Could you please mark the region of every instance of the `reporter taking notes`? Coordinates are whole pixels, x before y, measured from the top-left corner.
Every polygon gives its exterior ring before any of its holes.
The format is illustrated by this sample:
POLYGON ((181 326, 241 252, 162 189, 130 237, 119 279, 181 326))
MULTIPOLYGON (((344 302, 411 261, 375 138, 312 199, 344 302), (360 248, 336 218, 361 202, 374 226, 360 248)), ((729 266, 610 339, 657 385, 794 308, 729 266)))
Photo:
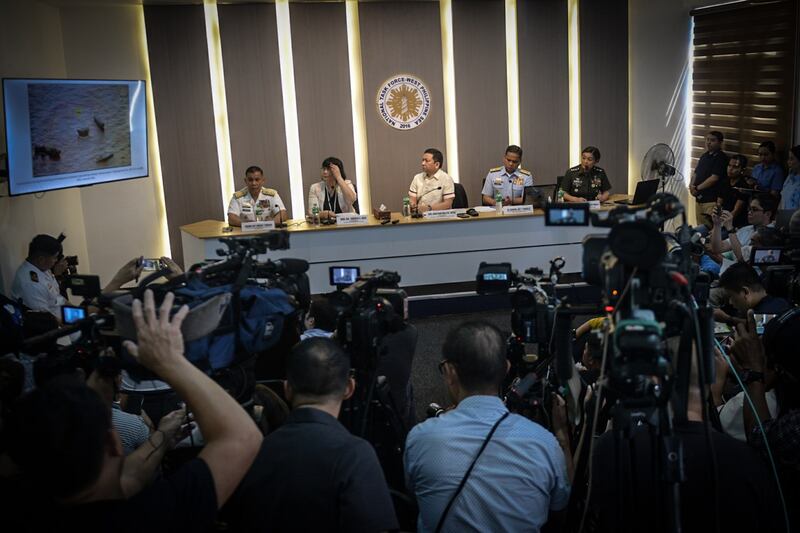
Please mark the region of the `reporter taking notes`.
POLYGON ((443 164, 443 154, 437 149, 428 147, 423 154, 421 165, 423 172, 415 175, 409 188, 409 196, 412 209, 416 207, 421 212, 436 210, 451 209, 455 195, 454 188, 454 183, 451 177, 441 169, 443 164))
POLYGON ((231 226, 241 226, 242 222, 247 222, 261 220, 273 220, 277 223, 285 222, 288 218, 283 202, 276 190, 264 187, 265 180, 262 169, 256 166, 250 166, 245 173, 245 180, 246 187, 234 193, 228 208, 228 221, 231 226))

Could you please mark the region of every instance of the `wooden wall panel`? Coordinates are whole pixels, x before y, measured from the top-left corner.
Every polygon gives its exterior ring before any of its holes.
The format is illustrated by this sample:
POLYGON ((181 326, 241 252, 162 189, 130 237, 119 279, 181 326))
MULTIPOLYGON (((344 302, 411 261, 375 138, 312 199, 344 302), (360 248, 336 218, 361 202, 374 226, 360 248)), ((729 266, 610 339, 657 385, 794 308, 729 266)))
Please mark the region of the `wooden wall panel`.
POLYGON ((471 205, 481 205, 481 185, 489 169, 502 164, 503 151, 508 144, 508 126, 504 4, 502 0, 453 2, 453 26, 460 181, 464 186, 471 205))
POLYGON ((261 167, 264 171, 267 186, 278 191, 291 217, 292 215, 280 70, 275 4, 248 4, 244 5, 219 5, 218 10, 219 16, 232 156, 236 189, 244 187, 244 174, 247 167, 253 165, 261 167))
POLYGON ((518 47, 519 53, 521 140, 524 152, 523 165, 534 173, 536 183, 545 184, 554 183, 557 175, 562 175, 569 166, 569 93, 567 4, 565 0, 538 0, 518 3, 518 47))
POLYGON ((161 162, 162 174, 172 256, 182 264, 182 247, 179 226, 205 219, 220 219, 224 216, 222 203, 207 50, 203 6, 145 6, 144 10, 161 162))
POLYGON ((448 162, 445 143, 442 62, 439 4, 434 2, 398 1, 390 2, 360 3, 359 8, 366 120, 372 203, 376 207, 382 203, 396 212, 400 209, 414 174, 421 172, 420 163, 423 151, 430 147, 438 148, 445 154, 444 168, 446 172, 448 162), (421 126, 409 131, 399 131, 385 124, 377 112, 376 98, 379 87, 387 80, 398 74, 409 74, 420 78, 427 86, 431 95, 431 111, 421 126))
POLYGON ((582 148, 591 145, 598 147, 602 156, 599 165, 605 169, 612 185, 612 192, 627 193, 628 183, 628 57, 627 0, 606 0, 602 2, 582 0, 580 4, 581 100, 581 126, 582 148))
POLYGON ((329 156, 341 158, 348 179, 357 184, 355 166, 350 89, 345 3, 291 3, 290 7, 296 92, 305 204, 310 185, 320 180, 321 162, 329 156))

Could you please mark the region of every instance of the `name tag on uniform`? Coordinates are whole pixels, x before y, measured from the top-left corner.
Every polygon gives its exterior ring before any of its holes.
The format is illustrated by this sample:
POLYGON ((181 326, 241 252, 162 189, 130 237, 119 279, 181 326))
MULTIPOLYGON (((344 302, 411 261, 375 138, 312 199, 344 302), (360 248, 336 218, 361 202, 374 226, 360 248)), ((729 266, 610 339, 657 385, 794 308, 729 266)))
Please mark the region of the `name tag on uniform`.
POLYGON ((525 214, 525 213, 529 214, 533 213, 533 205, 513 205, 511 206, 503 206, 502 210, 504 215, 515 214, 525 214))
POLYGON ((424 212, 423 215, 424 218, 435 219, 444 219, 457 218, 457 210, 437 210, 424 212))
POLYGON ((254 221, 252 222, 243 222, 241 226, 242 233, 261 232, 269 231, 275 229, 275 225, 274 221, 254 221))
POLYGON ((341 213, 336 215, 336 222, 338 226, 347 225, 364 225, 369 223, 368 215, 364 214, 346 213, 341 213))

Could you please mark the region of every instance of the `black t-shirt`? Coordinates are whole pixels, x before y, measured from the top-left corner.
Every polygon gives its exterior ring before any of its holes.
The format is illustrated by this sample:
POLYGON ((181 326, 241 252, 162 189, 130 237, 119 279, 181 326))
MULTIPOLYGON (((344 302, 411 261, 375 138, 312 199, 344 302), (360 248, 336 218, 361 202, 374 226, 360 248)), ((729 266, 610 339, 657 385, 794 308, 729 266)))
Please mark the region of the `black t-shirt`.
MULTIPOLYGON (((636 428, 634 432, 634 444, 636 481, 631 479, 630 445, 623 437, 620 451, 621 467, 617 467, 615 440, 611 431, 598 438, 595 448, 593 482, 589 515, 590 531, 666 531, 670 512, 663 488, 665 484, 654 478, 654 464, 659 457, 647 428, 636 428), (617 511, 620 498, 625 498, 625 525, 618 522, 617 511)), ((711 430, 713 447, 717 460, 717 488, 719 496, 719 531, 776 532, 783 531, 782 511, 776 485, 763 461, 751 447, 727 435, 711 430)), ((690 422, 676 428, 676 433, 681 439, 684 458, 685 481, 680 485, 681 515, 684 532, 708 533, 714 530, 715 517, 711 461, 702 423, 690 422)))
POLYGON ((352 435, 333 416, 314 408, 298 408, 293 411, 285 424, 265 438, 260 451, 252 467, 223 512, 223 517, 234 530, 257 531, 348 531, 378 531, 398 529, 398 524, 386 482, 375 452, 368 442, 352 435))
MULTIPOLYGON (((66 508, 61 508, 39 501, 34 513, 30 513, 21 524, 25 531, 63 531, 133 533, 144 532, 153 533, 157 532, 174 533, 184 531, 200 533, 210 530, 217 515, 217 502, 214 481, 208 466, 202 459, 197 458, 188 462, 168 477, 156 481, 128 500, 110 500, 98 501, 66 508)), ((33 502, 28 501, 29 510, 33 502)))
POLYGON ((695 169, 695 177, 693 184, 697 186, 703 183, 706 179, 712 175, 717 175, 719 178, 715 185, 709 188, 705 188, 697 195, 697 201, 703 203, 712 202, 716 201, 727 179, 727 170, 728 158, 726 154, 720 150, 714 153, 706 152, 701 156, 695 169))
POLYGON ((788 310, 791 306, 790 302, 783 298, 767 295, 753 308, 753 312, 757 314, 781 314, 788 310))
POLYGON ((741 192, 736 188, 749 189, 744 177, 740 177, 733 183, 726 179, 720 188, 719 195, 722 209, 732 212, 738 200, 744 201, 744 207, 736 216, 733 221, 733 227, 738 228, 748 225, 747 216, 747 207, 750 199, 750 195, 746 193, 741 192))

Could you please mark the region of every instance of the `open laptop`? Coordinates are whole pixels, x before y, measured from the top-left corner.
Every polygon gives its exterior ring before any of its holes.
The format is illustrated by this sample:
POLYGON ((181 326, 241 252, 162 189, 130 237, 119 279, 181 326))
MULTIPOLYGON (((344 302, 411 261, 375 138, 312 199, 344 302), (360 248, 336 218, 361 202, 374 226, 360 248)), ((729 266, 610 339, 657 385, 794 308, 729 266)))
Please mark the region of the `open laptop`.
POLYGON ((544 208, 548 201, 548 198, 552 199, 554 195, 556 186, 555 184, 547 184, 549 185, 531 186, 524 187, 523 205, 531 205, 535 208, 544 208))
POLYGON ((652 179, 638 182, 633 198, 628 200, 620 200, 613 202, 622 205, 641 205, 646 203, 657 191, 660 183, 660 179, 652 179))

